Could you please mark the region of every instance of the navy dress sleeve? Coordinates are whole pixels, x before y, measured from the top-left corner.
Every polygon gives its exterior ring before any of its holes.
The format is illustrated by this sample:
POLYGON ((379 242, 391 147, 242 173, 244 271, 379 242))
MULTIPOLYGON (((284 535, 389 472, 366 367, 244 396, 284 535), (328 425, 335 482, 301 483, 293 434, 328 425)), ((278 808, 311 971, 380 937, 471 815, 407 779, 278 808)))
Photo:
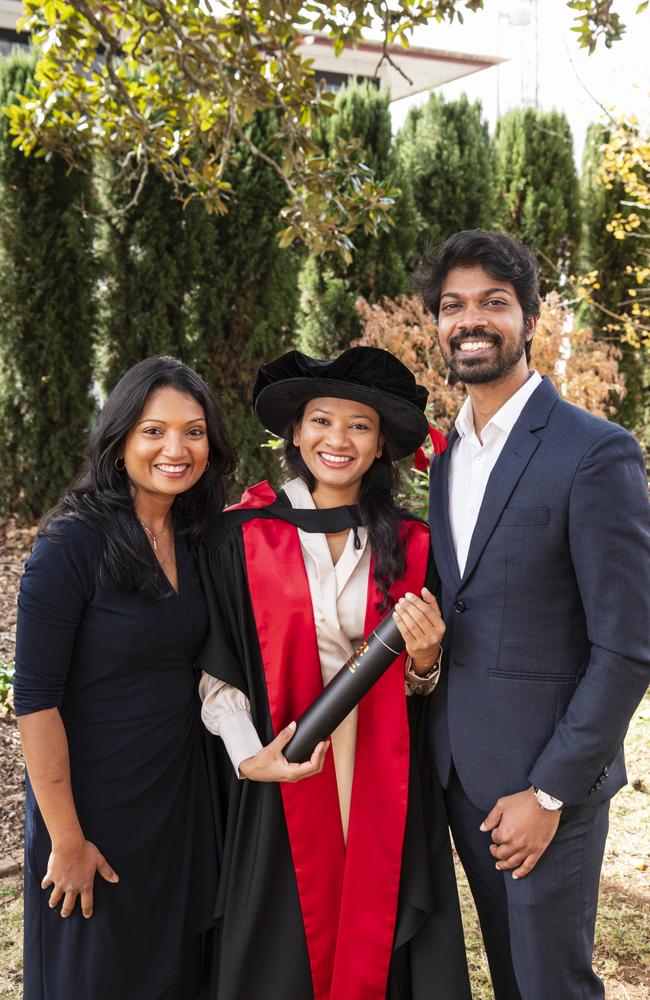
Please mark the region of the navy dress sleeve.
POLYGON ((94 530, 78 521, 66 519, 55 524, 55 537, 39 536, 26 566, 19 590, 14 691, 16 712, 19 716, 62 705, 68 673, 73 654, 77 630, 85 608, 92 597, 94 586, 94 572, 101 555, 101 540, 94 530))

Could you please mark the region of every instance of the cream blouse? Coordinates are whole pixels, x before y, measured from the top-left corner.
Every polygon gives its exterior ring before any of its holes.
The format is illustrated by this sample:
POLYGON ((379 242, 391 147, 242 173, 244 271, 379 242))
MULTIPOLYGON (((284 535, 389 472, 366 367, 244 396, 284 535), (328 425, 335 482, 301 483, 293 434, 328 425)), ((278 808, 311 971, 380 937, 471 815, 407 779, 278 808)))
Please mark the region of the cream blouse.
MULTIPOLYGON (((357 532, 361 548, 355 548, 354 531, 350 529, 344 550, 337 562, 333 563, 325 534, 298 530, 311 596, 323 681, 326 685, 353 652, 363 637, 371 553, 366 528, 358 527, 357 532)), ((202 720, 210 732, 221 737, 237 774, 241 762, 259 751, 262 745, 252 722, 249 699, 235 687, 204 673, 200 681, 199 692, 202 699, 202 720)), ((347 837, 355 753, 358 709, 354 708, 331 736, 331 750, 333 754, 344 836, 347 837)), ((315 504, 307 486, 299 477, 284 485, 284 492, 294 508, 315 509, 315 504)), ((411 681, 407 685, 407 692, 420 689, 420 685, 411 681)), ((431 687, 425 682, 421 687, 422 693, 429 693, 431 687)))

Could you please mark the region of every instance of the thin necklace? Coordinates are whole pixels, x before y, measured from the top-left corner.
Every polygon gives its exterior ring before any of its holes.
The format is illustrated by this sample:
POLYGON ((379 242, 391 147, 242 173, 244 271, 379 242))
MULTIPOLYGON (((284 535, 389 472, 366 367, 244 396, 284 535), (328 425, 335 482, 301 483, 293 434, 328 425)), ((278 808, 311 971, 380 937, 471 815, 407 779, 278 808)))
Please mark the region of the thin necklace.
POLYGON ((141 519, 138 518, 139 522, 142 526, 150 540, 153 548, 154 552, 157 552, 157 542, 156 537, 154 534, 141 519))

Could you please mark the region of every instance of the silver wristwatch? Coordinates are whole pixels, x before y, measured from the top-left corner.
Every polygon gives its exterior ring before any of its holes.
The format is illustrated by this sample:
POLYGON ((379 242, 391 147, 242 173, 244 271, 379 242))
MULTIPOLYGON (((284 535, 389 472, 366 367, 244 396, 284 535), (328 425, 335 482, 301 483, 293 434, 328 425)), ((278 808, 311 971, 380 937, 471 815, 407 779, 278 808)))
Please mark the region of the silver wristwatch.
POLYGON ((539 788, 534 787, 534 794, 537 801, 541 808, 548 811, 557 812, 563 809, 564 805, 564 802, 545 792, 539 788))

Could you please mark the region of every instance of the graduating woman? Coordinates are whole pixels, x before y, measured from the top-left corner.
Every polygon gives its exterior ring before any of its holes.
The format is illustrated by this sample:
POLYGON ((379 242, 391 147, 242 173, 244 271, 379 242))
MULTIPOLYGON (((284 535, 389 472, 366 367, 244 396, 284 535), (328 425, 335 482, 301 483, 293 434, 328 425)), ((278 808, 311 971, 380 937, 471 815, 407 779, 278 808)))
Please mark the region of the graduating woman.
POLYGON ((208 621, 195 552, 200 538, 222 511, 224 475, 232 465, 232 452, 217 405, 201 377, 174 358, 149 358, 127 372, 110 395, 93 432, 82 474, 44 521, 20 586, 14 697, 27 765, 24 997, 35 1000, 195 1000, 200 987, 203 932, 213 924, 217 881, 217 849, 196 693, 195 655, 205 638, 208 621))
POLYGON ((433 593, 435 573, 429 565, 428 527, 395 506, 396 460, 411 454, 428 433, 424 411, 427 393, 399 361, 383 349, 356 347, 329 363, 293 351, 261 368, 254 390, 255 412, 266 428, 286 439, 285 457, 293 478, 276 497, 266 482, 247 491, 238 507, 229 510, 202 547, 202 566, 211 619, 210 636, 200 655, 204 723, 222 740, 231 762, 221 767, 222 871, 217 906, 218 932, 212 997, 216 1000, 466 1000, 470 997, 461 924, 442 797, 430 774, 424 772, 417 722, 426 698, 405 696, 411 692, 429 693, 435 683, 443 625, 433 593), (305 764, 289 764, 282 753, 300 716, 358 644, 393 607, 406 649, 338 728, 305 764))

